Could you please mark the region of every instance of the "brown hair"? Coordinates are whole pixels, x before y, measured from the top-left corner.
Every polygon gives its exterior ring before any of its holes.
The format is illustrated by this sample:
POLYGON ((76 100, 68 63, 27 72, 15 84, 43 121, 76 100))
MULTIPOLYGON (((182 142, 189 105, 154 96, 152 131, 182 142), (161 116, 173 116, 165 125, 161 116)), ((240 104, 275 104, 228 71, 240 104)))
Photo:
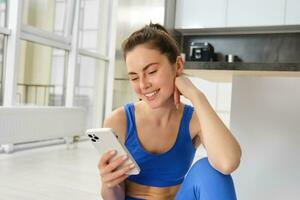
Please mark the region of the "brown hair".
POLYGON ((175 63, 177 58, 180 54, 180 52, 175 40, 172 37, 168 32, 162 25, 158 24, 154 24, 150 22, 150 24, 145 26, 131 34, 122 44, 123 52, 124 59, 126 60, 126 56, 128 52, 132 50, 138 45, 143 44, 147 44, 151 48, 159 50, 162 54, 166 55, 170 63, 174 64, 175 63))

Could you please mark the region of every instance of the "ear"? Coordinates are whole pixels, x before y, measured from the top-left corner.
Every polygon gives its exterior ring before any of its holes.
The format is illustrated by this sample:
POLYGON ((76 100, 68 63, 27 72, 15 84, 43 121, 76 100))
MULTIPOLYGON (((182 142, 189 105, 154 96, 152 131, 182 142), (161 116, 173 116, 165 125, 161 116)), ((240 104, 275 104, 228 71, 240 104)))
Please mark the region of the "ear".
POLYGON ((184 66, 184 62, 182 57, 181 56, 177 56, 176 61, 176 76, 180 76, 183 72, 184 66))

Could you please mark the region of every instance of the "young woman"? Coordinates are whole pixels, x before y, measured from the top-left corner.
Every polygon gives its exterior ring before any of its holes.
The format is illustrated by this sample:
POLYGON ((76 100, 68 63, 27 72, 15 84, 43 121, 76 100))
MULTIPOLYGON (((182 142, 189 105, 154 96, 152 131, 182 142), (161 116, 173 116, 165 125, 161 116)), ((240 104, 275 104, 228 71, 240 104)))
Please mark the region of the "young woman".
POLYGON ((230 175, 240 164, 241 150, 239 144, 211 107, 204 94, 195 87, 190 80, 183 75, 184 64, 175 42, 162 25, 149 23, 150 24, 135 32, 123 43, 124 56, 131 85, 137 96, 141 101, 129 104, 115 110, 104 122, 104 127, 110 127, 117 133, 137 162, 141 169, 141 174, 127 177, 126 172, 131 171, 132 165, 125 165, 120 169, 116 170, 128 157, 120 157, 112 162, 109 161, 114 155, 114 150, 108 152, 101 157, 98 165, 102 182, 102 196, 104 200, 125 199, 169 200, 173 199, 186 200, 192 199, 203 200, 227 200, 236 199, 233 183, 230 175), (199 160, 191 167, 196 149, 202 143, 207 151, 208 158, 199 160), (192 101, 193 107, 180 103, 180 94, 192 101))

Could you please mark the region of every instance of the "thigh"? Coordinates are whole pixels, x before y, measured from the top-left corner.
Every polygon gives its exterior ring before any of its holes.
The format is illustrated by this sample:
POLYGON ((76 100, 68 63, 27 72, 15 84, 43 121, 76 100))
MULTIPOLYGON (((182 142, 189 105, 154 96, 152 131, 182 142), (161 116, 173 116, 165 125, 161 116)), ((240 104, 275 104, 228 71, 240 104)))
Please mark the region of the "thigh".
POLYGON ((209 163, 207 157, 199 160, 192 166, 174 199, 179 200, 186 200, 184 199, 193 200, 236 200, 236 196, 233 181, 231 175, 225 175, 219 172, 212 167, 209 163))

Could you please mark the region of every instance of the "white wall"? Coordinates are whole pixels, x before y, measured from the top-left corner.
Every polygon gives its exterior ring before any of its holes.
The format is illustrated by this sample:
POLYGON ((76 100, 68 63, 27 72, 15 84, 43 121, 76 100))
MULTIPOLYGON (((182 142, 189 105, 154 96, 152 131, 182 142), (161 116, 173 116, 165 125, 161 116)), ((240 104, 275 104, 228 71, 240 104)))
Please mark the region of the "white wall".
POLYGON ((270 199, 275 200, 290 199, 299 199, 300 193, 300 172, 299 174, 300 165, 300 78, 266 77, 234 77, 232 85, 232 97, 230 126, 233 133, 240 143, 243 151, 242 159, 240 167, 233 175, 235 182, 238 198, 244 200, 263 200, 270 199))

